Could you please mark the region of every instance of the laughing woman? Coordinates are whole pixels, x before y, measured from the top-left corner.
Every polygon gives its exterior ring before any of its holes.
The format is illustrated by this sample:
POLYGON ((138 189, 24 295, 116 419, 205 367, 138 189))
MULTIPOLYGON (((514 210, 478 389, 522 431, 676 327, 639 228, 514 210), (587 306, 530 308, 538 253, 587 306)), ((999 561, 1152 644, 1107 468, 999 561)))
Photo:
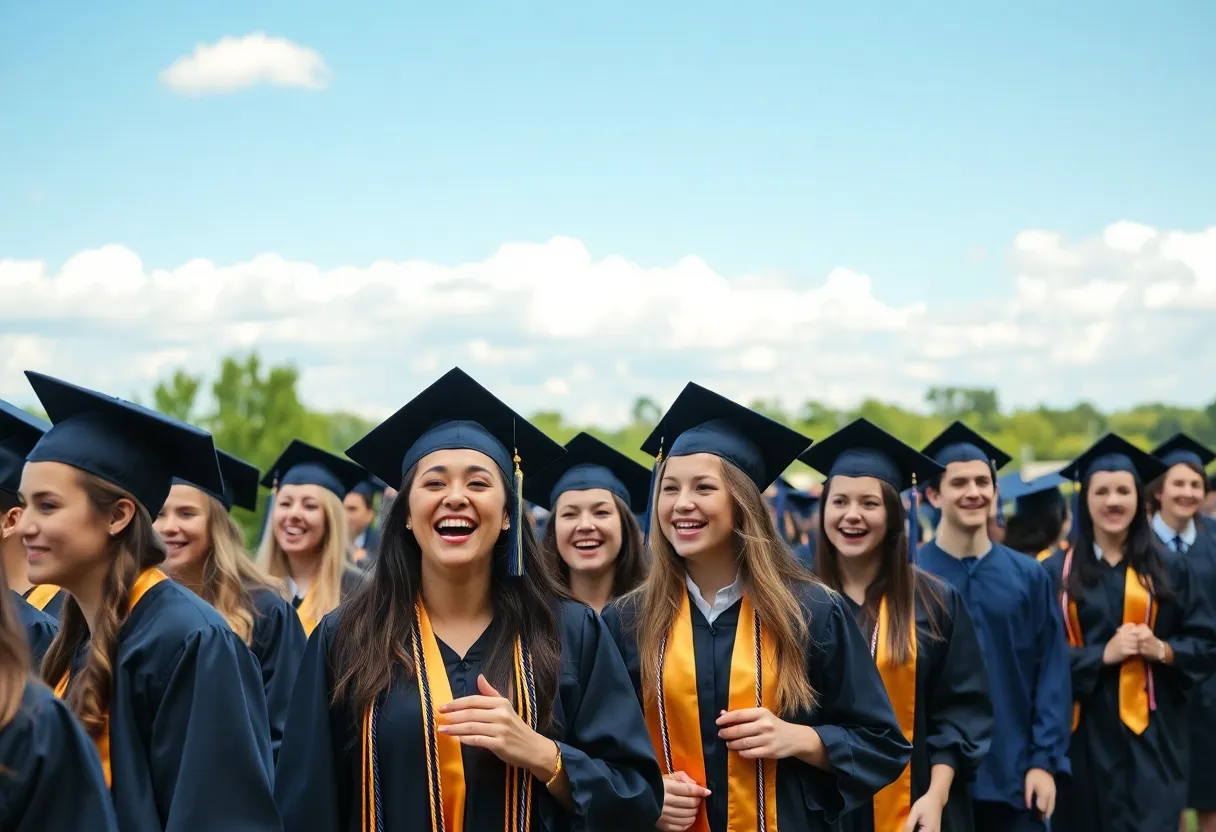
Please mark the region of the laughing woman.
POLYGON ((1069 644, 1074 706, 1072 739, 1069 751, 1073 775, 1060 786, 1059 813, 1062 827, 1070 832, 1155 832, 1175 829, 1187 801, 1188 737, 1188 701, 1194 686, 1216 667, 1216 622, 1187 558, 1157 545, 1145 510, 1141 484, 1163 474, 1165 465, 1116 436, 1109 434, 1064 469, 1063 474, 1082 483, 1075 522, 1076 544, 1067 552, 1058 552, 1044 562, 1059 591, 1069 644))
POLYGON ((815 569, 819 578, 842 594, 863 632, 870 635, 871 650, 906 737, 913 743, 912 760, 899 779, 876 795, 871 804, 846 815, 841 827, 849 832, 903 832, 906 828, 947 832, 970 832, 976 828, 968 789, 973 773, 989 748, 993 719, 984 664, 971 618, 957 591, 909 562, 908 518, 899 495, 918 480, 927 483, 943 471, 935 462, 866 421, 860 419, 805 452, 800 459, 827 476, 822 496, 815 569))
POLYGON ((271 832, 282 828, 273 800, 271 752, 266 707, 258 662, 213 607, 159 571, 166 552, 151 525, 177 476, 218 491, 223 487, 210 435, 137 406, 35 373, 26 373, 53 425, 29 454, 20 486, 25 509, 19 523, 33 582, 58 584, 69 592, 60 629, 42 664, 42 679, 59 693, 94 740, 111 793, 119 828, 126 830, 239 829, 271 832))
POLYGON ((599 612, 612 600, 634 589, 645 578, 646 564, 642 535, 634 513, 645 511, 650 479, 650 471, 588 434, 582 432, 566 444, 566 455, 526 481, 525 498, 552 513, 543 535, 543 549, 560 578, 573 595, 599 612))
POLYGON ((229 512, 234 504, 251 511, 256 509, 259 469, 227 453, 218 452, 224 488, 218 492, 183 481, 176 481, 154 524, 167 549, 166 572, 216 608, 259 661, 270 720, 269 724, 273 752, 277 756, 291 693, 306 639, 298 616, 277 587, 250 559, 244 549, 243 534, 229 512))
POLYGON ((271 577, 285 581, 306 634, 310 634, 320 620, 358 586, 363 573, 352 564, 347 555, 349 534, 343 500, 346 494, 367 476, 366 471, 352 462, 294 439, 261 483, 274 491, 270 513, 271 534, 264 535, 257 557, 259 566, 271 577))
POLYGON ((659 815, 660 775, 625 669, 603 624, 589 607, 563 597, 522 514, 521 468, 543 468, 563 450, 458 369, 453 369, 349 450, 350 456, 401 489, 384 524, 377 563, 365 584, 342 607, 325 617, 309 642, 291 706, 275 790, 288 829, 504 832, 651 829, 659 815))
POLYGON ((761 492, 810 444, 804 436, 697 385, 688 384, 643 448, 660 458, 650 536, 653 561, 646 583, 605 610, 605 621, 624 655, 664 773, 664 805, 658 828, 665 831, 734 832, 826 830, 899 776, 911 754, 861 633, 840 597, 803 570, 777 532, 761 492))

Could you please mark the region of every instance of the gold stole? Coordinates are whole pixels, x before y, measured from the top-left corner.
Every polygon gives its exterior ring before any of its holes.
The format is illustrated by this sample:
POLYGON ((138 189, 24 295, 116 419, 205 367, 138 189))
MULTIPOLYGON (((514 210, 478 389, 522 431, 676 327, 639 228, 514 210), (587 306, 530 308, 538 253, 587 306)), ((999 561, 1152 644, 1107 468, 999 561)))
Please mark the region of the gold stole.
MULTIPOLYGON (((129 594, 128 610, 133 610, 149 589, 167 579, 166 575, 157 568, 149 568, 140 573, 129 594)), ((100 757, 107 787, 112 785, 110 753, 109 716, 108 712, 103 715, 105 728, 100 735, 93 738, 100 757)), ((70 679, 70 670, 55 687, 54 692, 61 699, 65 697, 70 679)))
MULTIPOLYGON (((420 598, 416 603, 416 617, 411 643, 422 714, 431 832, 463 832, 466 795, 462 748, 458 738, 438 733, 437 726, 442 720, 438 709, 454 700, 442 655, 424 606, 420 598)), ((382 832, 385 822, 380 810, 377 747, 378 705, 374 703, 364 713, 362 740, 361 829, 365 832, 382 832)), ((504 832, 530 832, 532 807, 532 776, 529 770, 506 766, 507 783, 504 810, 504 832)), ((537 731, 536 696, 531 656, 522 639, 515 639, 514 689, 517 693, 516 710, 525 723, 537 731)))
POLYGON ((1037 561, 1041 563, 1047 560, 1055 551, 1051 546, 1042 550, 1035 556, 1037 561))
MULTIPOLYGON (((682 771, 703 787, 707 780, 703 755, 690 601, 685 591, 682 606, 660 651, 658 692, 646 691, 646 718, 653 745, 666 774, 682 771)), ((776 647, 769 633, 763 629, 747 596, 741 602, 731 662, 728 711, 762 707, 777 713, 777 670, 776 647)), ((776 760, 747 760, 728 750, 727 778, 728 832, 777 832, 776 779, 776 760)), ((710 832, 706 811, 703 804, 690 832, 710 832)))
MULTIPOLYGON (((909 641, 910 655, 904 664, 896 664, 891 654, 889 639, 890 625, 888 604, 885 595, 880 602, 878 617, 871 639, 871 653, 874 658, 903 734, 909 743, 913 741, 916 707, 917 653, 918 647, 915 621, 912 622, 909 641)), ((877 793, 873 799, 874 832, 902 832, 912 806, 912 785, 911 764, 910 760, 897 779, 877 793)))
MULTIPOLYGON (((1148 728, 1150 711, 1154 709, 1152 672, 1147 660, 1139 658, 1130 658, 1121 663, 1119 677, 1119 708, 1121 720, 1133 733, 1140 735, 1148 728)), ((1155 627, 1157 608, 1152 597, 1150 580, 1141 578, 1129 564, 1126 568, 1122 624, 1147 624, 1151 630, 1155 627)), ((1071 647, 1084 647, 1083 633, 1079 621, 1076 603, 1065 590, 1061 595, 1065 610, 1066 633, 1071 647)), ((1080 704, 1074 700, 1072 732, 1078 728, 1080 717, 1080 704)), ((1064 564, 1062 584, 1066 583, 1070 571, 1072 552, 1068 553, 1064 564)))
POLYGON ((307 638, 319 623, 320 617, 315 609, 315 591, 316 583, 315 578, 308 591, 302 599, 296 610, 307 638))
POLYGON ((59 586, 44 584, 35 586, 30 590, 26 598, 29 603, 40 611, 44 611, 46 607, 60 590, 59 586))

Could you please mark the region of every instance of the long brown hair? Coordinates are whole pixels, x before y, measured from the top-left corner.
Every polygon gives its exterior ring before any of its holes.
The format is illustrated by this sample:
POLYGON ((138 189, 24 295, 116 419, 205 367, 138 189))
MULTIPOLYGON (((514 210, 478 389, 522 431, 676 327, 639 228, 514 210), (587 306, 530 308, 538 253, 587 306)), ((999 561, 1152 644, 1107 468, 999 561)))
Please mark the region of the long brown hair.
MULTIPOLYGON (((382 525, 379 553, 370 575, 344 604, 332 651, 335 679, 330 703, 347 705, 355 714, 363 713, 380 692, 387 690, 398 667, 411 679, 416 673, 410 646, 416 615, 415 604, 421 590, 422 553, 414 533, 405 527, 409 513, 408 495, 416 476, 416 467, 405 474, 403 485, 382 525)), ((518 634, 527 642, 532 658, 537 704, 537 725, 543 730, 551 720, 561 662, 560 601, 569 597, 548 568, 530 525, 526 520, 517 532, 523 549, 524 573, 519 577, 508 576, 508 532, 501 531, 492 555, 491 589, 495 629, 482 673, 497 690, 514 694, 514 640, 518 634)), ((510 483, 503 483, 508 507, 516 499, 510 483)))
POLYGON ((6 727, 16 715, 21 705, 30 671, 30 658, 27 637, 18 620, 3 570, 3 562, 0 560, 0 729, 6 727))
MULTIPOLYGON (((814 708, 818 695, 807 678, 804 648, 809 638, 809 621, 792 588, 817 580, 801 566, 778 534, 771 515, 756 484, 731 462, 721 459, 723 478, 733 506, 734 536, 739 553, 740 573, 745 591, 764 626, 774 639, 779 669, 777 708, 782 715, 814 708)), ((639 598, 640 614, 636 623, 643 685, 649 701, 656 691, 661 648, 681 608, 686 586, 686 570, 682 559, 662 533, 656 513, 652 511, 650 523, 651 569, 647 580, 634 592, 639 598)), ((661 481, 668 461, 662 462, 655 481, 661 481)))
POLYGON ((250 559, 245 550, 243 533, 223 504, 211 496, 199 490, 204 499, 210 545, 203 564, 201 596, 223 616, 231 628, 248 646, 251 642, 256 608, 250 591, 256 589, 268 589, 280 595, 286 594, 284 584, 269 577, 250 559))
POLYGON ((86 640, 89 645, 86 664, 72 683, 64 699, 92 737, 97 737, 107 730, 106 718, 113 689, 113 671, 118 648, 118 635, 129 614, 128 601, 135 582, 141 572, 164 562, 165 552, 147 509, 126 491, 94 475, 77 470, 78 482, 84 491, 94 518, 99 522, 110 514, 121 499, 131 500, 135 508, 130 521, 109 543, 110 564, 102 584, 102 603, 91 635, 83 613, 74 598, 69 595, 64 604, 59 632, 48 649, 41 668, 42 679, 52 687, 70 673, 73 656, 86 640))
MULTIPOLYGON (((622 545, 614 563, 614 575, 612 597, 617 598, 637 588, 645 579, 648 567, 641 529, 630 508, 616 495, 611 495, 620 519, 622 545)), ((554 514, 546 525, 541 544, 549 566, 566 587, 570 586, 570 567, 561 556, 556 537, 556 502, 554 514)))
MULTIPOLYGON (((880 481, 881 493, 887 516, 886 531, 878 547, 880 552, 878 572, 867 590, 860 623, 864 632, 870 632, 877 620, 881 601, 885 597, 887 601, 889 624, 887 639, 888 649, 893 661, 898 664, 905 664, 911 657, 910 643, 916 628, 915 604, 918 597, 925 606, 939 609, 943 607, 942 597, 935 579, 912 565, 908 560, 909 542, 905 510, 900 496, 890 484, 880 481)), ((830 505, 832 481, 830 477, 824 484, 818 523, 813 572, 827 585, 838 592, 843 592, 843 580, 840 568, 840 554, 826 533, 826 509, 830 505)), ((935 615, 929 615, 932 633, 938 633, 935 615)))
MULTIPOLYGON (((347 519, 342 501, 333 492, 322 488, 318 496, 326 522, 326 532, 321 543, 320 564, 312 586, 300 610, 302 616, 318 621, 338 606, 341 600, 342 578, 348 563, 349 536, 347 519)), ((287 556, 278 543, 272 524, 264 536, 257 554, 257 563, 265 575, 285 581, 290 577, 290 565, 287 556)), ((277 500, 277 492, 268 510, 273 513, 277 500)))

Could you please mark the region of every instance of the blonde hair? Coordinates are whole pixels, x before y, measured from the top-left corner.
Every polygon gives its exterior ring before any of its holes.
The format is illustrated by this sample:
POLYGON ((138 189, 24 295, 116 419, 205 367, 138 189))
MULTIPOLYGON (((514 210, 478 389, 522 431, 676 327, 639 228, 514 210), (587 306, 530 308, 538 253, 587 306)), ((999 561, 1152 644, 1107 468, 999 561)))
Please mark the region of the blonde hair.
MULTIPOLYGON (((326 531, 320 546, 320 565, 312 585, 299 609, 302 618, 318 621, 338 606, 341 600, 342 577, 348 560, 349 534, 343 503, 334 493, 322 488, 318 496, 326 522, 326 531)), ((291 576, 289 561, 286 554, 279 545, 274 532, 273 517, 260 545, 257 556, 257 564, 269 577, 285 580, 291 576)), ((277 491, 268 510, 273 513, 277 504, 277 491)))
POLYGON ((254 589, 268 589, 282 596, 286 595, 285 584, 268 577, 246 553, 243 533, 226 508, 212 496, 200 491, 205 503, 210 547, 203 564, 201 597, 214 607, 225 619, 231 628, 248 646, 252 641, 254 620, 256 609, 250 591, 254 589))
MULTIPOLYGON (((779 674, 776 706, 782 716, 802 710, 812 710, 818 696, 806 676, 806 664, 803 649, 809 638, 809 621, 791 587, 818 581, 803 569, 780 538, 760 492, 752 480, 730 462, 721 460, 724 481, 733 505, 734 535, 740 551, 740 574, 746 596, 750 599, 765 629, 774 638, 779 674)), ((686 587, 684 562, 661 532, 656 512, 652 512, 650 523, 651 568, 648 578, 632 595, 638 596, 640 613, 637 623, 643 685, 649 705, 656 692, 661 648, 681 608, 686 587)), ((660 483, 667 464, 664 460, 656 478, 660 483)))

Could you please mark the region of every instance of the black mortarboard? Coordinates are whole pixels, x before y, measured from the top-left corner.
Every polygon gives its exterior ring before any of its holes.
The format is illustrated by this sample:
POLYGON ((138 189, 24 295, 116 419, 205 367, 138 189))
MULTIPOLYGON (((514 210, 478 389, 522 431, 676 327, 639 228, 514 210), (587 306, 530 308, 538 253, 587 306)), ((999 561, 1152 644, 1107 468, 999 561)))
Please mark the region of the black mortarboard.
POLYGON ((180 478, 174 480, 175 484, 180 483, 197 487, 216 499, 228 510, 235 506, 254 512, 257 506, 257 494, 260 472, 257 467, 233 455, 221 450, 217 450, 218 459, 224 486, 221 492, 215 492, 180 478))
POLYGON ((50 427, 49 423, 0 399, 0 489, 14 493, 19 491, 21 477, 27 455, 50 427))
POLYGON ((435 451, 465 449, 483 453, 495 462, 509 487, 516 492, 516 504, 511 525, 510 573, 519 575, 523 567, 517 531, 523 522, 523 488, 518 480, 526 477, 524 472, 539 472, 564 454, 564 449, 459 368, 453 368, 347 450, 347 454, 387 483, 403 483, 407 472, 424 457, 435 451))
POLYGON ((53 425, 28 454, 28 462, 58 462, 86 471, 129 492, 154 516, 161 510, 175 476, 213 491, 222 491, 223 483, 211 434, 141 406, 28 370, 26 375, 53 425))
POLYGON ((1064 498, 1060 488, 1069 481, 1058 473, 1050 473, 1028 481, 1022 480, 1020 476, 1013 477, 1007 483, 1003 477, 1000 492, 1001 499, 1015 501, 1015 512, 1021 513, 1032 510, 1037 506, 1057 502, 1063 502, 1064 498))
POLYGON ((741 470, 763 491, 810 445, 812 440, 777 422, 690 381, 641 447, 643 451, 657 458, 708 453, 729 461, 741 470))
POLYGON ((922 452, 944 468, 951 463, 958 462, 981 461, 987 462, 995 471, 1001 469, 1011 461, 1012 457, 991 443, 978 433, 960 421, 955 421, 927 445, 922 452))
POLYGON ((792 513, 802 517, 806 517, 810 515, 819 501, 819 498, 807 491, 792 490, 787 493, 786 498, 788 510, 792 513))
POLYGON ((936 462, 867 420, 860 418, 820 441, 799 456, 800 460, 829 478, 837 475, 853 477, 875 477, 890 485, 899 493, 914 485, 925 482, 941 474, 945 468, 936 462))
POLYGON ((351 490, 351 493, 355 493, 364 497, 370 504, 376 495, 383 493, 387 487, 386 483, 378 477, 374 476, 370 476, 356 484, 351 490))
POLYGON ((547 510, 553 510, 560 495, 568 491, 603 489, 615 495, 635 512, 644 512, 649 496, 650 470, 587 433, 578 434, 565 445, 566 454, 537 473, 528 476, 525 480, 525 498, 547 510))
POLYGON ((1116 434, 1108 433, 1061 470, 1060 475, 1074 481, 1087 480, 1093 473, 1125 471, 1135 474, 1141 483, 1147 483, 1164 473, 1168 469, 1161 460, 1137 448, 1126 440, 1116 434))
POLYGON ((1160 445, 1152 451, 1152 455, 1158 458, 1166 465, 1167 469, 1181 463, 1189 463, 1195 465, 1202 471, 1216 457, 1216 453, 1206 446, 1183 433, 1178 433, 1160 445))
POLYGON ((272 465, 261 481, 262 486, 274 489, 287 485, 316 485, 332 492, 341 500, 360 481, 367 477, 367 471, 356 463, 299 440, 295 439, 272 465))

